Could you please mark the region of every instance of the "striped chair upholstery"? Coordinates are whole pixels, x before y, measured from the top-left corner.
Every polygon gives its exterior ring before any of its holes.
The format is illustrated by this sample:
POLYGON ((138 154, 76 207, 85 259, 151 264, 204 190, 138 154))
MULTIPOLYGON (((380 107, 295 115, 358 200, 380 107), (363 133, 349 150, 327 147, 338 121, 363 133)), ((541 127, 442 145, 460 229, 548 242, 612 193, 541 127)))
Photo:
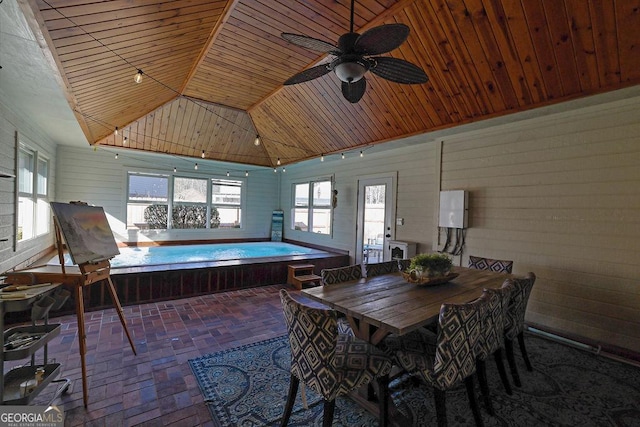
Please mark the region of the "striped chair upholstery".
POLYGON ((495 272, 506 273, 512 274, 513 261, 507 260, 502 260, 492 259, 474 256, 469 255, 468 267, 471 268, 483 270, 490 270, 495 272))
POLYGON ((365 268, 367 277, 372 277, 385 274, 390 274, 398 271, 398 262, 394 260, 390 261, 380 263, 366 264, 365 268))
POLYGON ((291 354, 291 372, 289 392, 281 426, 286 426, 292 410, 300 381, 323 397, 324 403, 323 426, 331 426, 335 404, 335 398, 376 380, 382 395, 379 399, 380 407, 380 425, 387 425, 387 416, 386 411, 388 396, 388 375, 392 366, 391 360, 385 353, 368 343, 351 336, 337 333, 336 312, 332 310, 307 306, 294 300, 284 288, 280 293, 285 320, 287 324, 291 354))
POLYGON ((513 349, 513 341, 517 338, 519 343, 520 349, 528 371, 533 371, 533 369, 526 350, 524 339, 525 319, 526 310, 528 302, 536 277, 533 272, 529 272, 523 277, 513 279, 514 288, 511 294, 506 314, 504 334, 507 357, 515 385, 520 387, 521 383, 515 361, 513 349))
POLYGON ((502 350, 504 347, 504 329, 506 314, 510 299, 510 296, 514 286, 511 280, 507 279, 499 289, 484 289, 484 294, 486 294, 487 302, 483 325, 475 350, 476 356, 476 370, 487 410, 491 415, 495 415, 490 396, 486 374, 486 360, 493 355, 500 376, 506 391, 510 396, 512 393, 511 387, 507 377, 502 355, 502 350))
POLYGON ((423 328, 402 336, 390 335, 382 342, 382 348, 393 356, 396 364, 411 373, 418 373, 423 380, 434 388, 434 393, 438 425, 446 425, 445 391, 463 382, 465 383, 470 404, 477 425, 482 425, 482 420, 478 407, 473 384, 473 375, 476 371, 475 351, 482 327, 489 295, 484 294, 479 298, 469 304, 443 304, 440 311, 437 335, 423 328))
POLYGON ((356 264, 354 265, 350 265, 345 267, 341 267, 329 269, 325 269, 321 270, 322 281, 324 285, 329 285, 353 280, 357 280, 362 278, 362 268, 360 264, 356 264))

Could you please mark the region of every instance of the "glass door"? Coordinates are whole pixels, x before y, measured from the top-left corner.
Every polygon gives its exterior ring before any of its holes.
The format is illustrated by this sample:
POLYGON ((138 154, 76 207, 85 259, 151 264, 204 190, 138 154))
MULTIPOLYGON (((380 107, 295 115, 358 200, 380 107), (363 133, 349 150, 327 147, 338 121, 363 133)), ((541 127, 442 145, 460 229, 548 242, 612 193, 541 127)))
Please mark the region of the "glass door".
POLYGON ((390 259, 388 241, 394 237, 395 230, 394 226, 395 200, 395 177, 391 176, 383 176, 385 177, 360 179, 358 187, 358 208, 356 262, 365 264, 381 262, 390 259))

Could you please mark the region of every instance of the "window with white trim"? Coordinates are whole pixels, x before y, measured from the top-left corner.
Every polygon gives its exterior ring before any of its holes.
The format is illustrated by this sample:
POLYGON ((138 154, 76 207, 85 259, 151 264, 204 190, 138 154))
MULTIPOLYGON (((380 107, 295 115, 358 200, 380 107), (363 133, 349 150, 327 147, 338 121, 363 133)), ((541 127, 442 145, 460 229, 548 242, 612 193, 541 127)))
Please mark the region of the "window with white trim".
POLYGON ((128 172, 127 227, 143 229, 197 229, 240 228, 243 199, 242 194, 244 180, 182 176, 136 172, 128 172))
POLYGON ((293 184, 293 196, 292 219, 291 228, 295 230, 311 232, 319 234, 331 234, 332 218, 332 208, 331 204, 332 194, 332 183, 330 179, 322 179, 320 180, 293 184))
POLYGON ((49 161, 38 152, 21 146, 18 150, 18 194, 17 241, 24 241, 48 233, 50 229, 50 207, 48 198, 49 166, 49 161))

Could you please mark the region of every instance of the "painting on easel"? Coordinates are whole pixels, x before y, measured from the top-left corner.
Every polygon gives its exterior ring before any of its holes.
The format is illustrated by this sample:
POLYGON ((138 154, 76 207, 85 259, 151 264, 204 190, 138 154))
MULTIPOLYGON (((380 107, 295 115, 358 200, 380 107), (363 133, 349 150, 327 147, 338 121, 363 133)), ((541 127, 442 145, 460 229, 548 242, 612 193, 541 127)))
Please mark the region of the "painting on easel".
POLYGON ((119 253, 118 248, 106 216, 102 207, 91 206, 77 203, 63 203, 51 202, 50 204, 65 241, 73 263, 78 265, 110 259, 119 253))

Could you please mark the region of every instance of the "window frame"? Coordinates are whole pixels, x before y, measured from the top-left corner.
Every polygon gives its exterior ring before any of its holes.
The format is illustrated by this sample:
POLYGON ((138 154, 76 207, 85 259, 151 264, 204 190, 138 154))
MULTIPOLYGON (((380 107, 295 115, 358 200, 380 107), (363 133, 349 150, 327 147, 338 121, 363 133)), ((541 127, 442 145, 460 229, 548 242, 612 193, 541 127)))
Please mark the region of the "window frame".
POLYGON ((15 240, 16 244, 21 244, 51 233, 51 214, 49 202, 50 190, 50 179, 51 163, 50 158, 38 150, 33 148, 19 141, 16 148, 16 196, 15 240), (32 206, 29 219, 31 232, 29 237, 24 237, 24 231, 25 225, 20 219, 24 212, 20 209, 21 199, 26 199, 32 206), (31 167, 29 181, 30 186, 29 191, 22 191, 21 188, 25 181, 25 175, 22 171, 21 160, 22 156, 28 156, 31 160, 31 167), (41 169, 45 169, 44 178, 42 181, 41 169))
POLYGON ((333 176, 323 176, 308 179, 308 180, 293 182, 291 187, 292 195, 290 229, 301 232, 311 233, 324 236, 332 236, 334 223, 333 218, 334 207, 332 201, 333 192, 335 187, 333 176), (329 229, 327 233, 323 233, 314 231, 314 214, 321 211, 327 211, 329 222, 329 229), (316 184, 329 183, 329 199, 326 205, 317 203, 317 197, 313 194, 316 188, 316 184), (296 229, 296 211, 307 209, 307 230, 296 229), (296 189, 302 185, 308 185, 307 201, 306 205, 298 205, 296 197, 296 189))
POLYGON ((167 205, 167 223, 166 228, 153 230, 174 230, 182 232, 196 232, 204 230, 219 230, 242 229, 244 222, 244 213, 246 210, 246 196, 247 178, 231 177, 214 174, 156 171, 157 170, 145 170, 141 168, 127 170, 125 178, 127 189, 124 202, 127 217, 125 221, 126 230, 145 230, 147 227, 141 227, 130 221, 128 208, 130 203, 139 203, 146 202, 167 205), (229 205, 239 209, 240 213, 240 221, 238 225, 233 227, 211 227, 211 216, 213 207, 228 206, 213 203, 213 186, 214 181, 224 181, 237 182, 240 189, 240 201, 239 205, 229 205), (130 179, 131 175, 146 176, 155 176, 167 178, 167 198, 166 202, 159 202, 154 200, 134 201, 129 199, 130 179), (206 206, 207 216, 205 228, 177 228, 173 226, 173 213, 174 207, 179 205, 186 206, 206 206), (184 201, 175 201, 175 179, 190 179, 205 180, 207 185, 206 194, 206 198, 205 203, 184 201))

